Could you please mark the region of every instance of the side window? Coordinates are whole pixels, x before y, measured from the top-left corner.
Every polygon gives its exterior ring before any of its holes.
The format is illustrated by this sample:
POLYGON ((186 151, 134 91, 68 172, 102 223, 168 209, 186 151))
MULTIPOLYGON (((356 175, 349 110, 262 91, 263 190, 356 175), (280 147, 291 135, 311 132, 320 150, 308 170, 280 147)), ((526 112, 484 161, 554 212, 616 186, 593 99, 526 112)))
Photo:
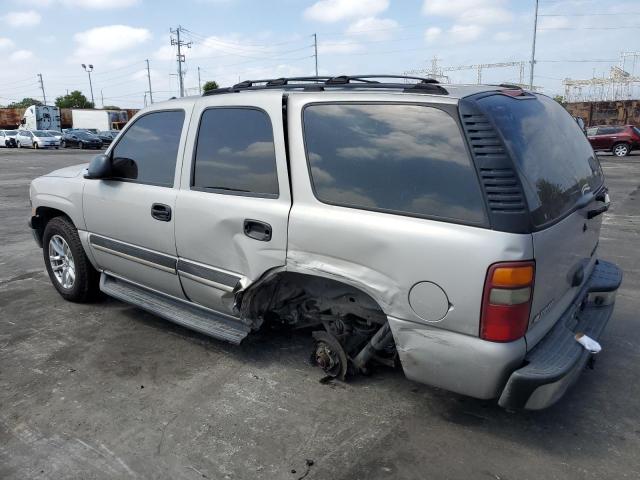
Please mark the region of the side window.
POLYGON ((272 197, 279 194, 276 167, 276 161, 272 126, 269 116, 261 110, 246 108, 212 108, 204 111, 199 126, 192 183, 192 187, 221 193, 232 192, 244 193, 272 197))
POLYGON ((357 208, 418 216, 434 217, 476 224, 485 223, 484 204, 476 172, 467 153, 458 124, 448 113, 436 108, 417 105, 385 104, 319 104, 306 107, 304 111, 304 131, 307 154, 315 195, 322 202, 357 208))
POLYGON ((588 128, 586 132, 587 134, 587 136, 595 136, 597 133, 598 129, 595 127, 590 127, 592 128, 588 128))
POLYGON ((115 178, 130 179, 143 183, 165 186, 173 185, 178 150, 185 114, 183 110, 153 112, 140 117, 120 138, 112 153, 115 178))

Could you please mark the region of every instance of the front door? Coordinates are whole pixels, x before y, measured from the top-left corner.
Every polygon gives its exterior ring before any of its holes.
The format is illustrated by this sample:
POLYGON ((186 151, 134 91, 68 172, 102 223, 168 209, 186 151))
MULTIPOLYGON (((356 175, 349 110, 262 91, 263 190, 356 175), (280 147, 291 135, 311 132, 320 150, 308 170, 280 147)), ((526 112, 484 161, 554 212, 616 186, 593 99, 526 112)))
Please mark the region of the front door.
POLYGON ((264 98, 248 107, 238 103, 242 96, 234 95, 220 95, 203 98, 194 108, 192 124, 199 126, 190 131, 187 148, 193 155, 185 163, 183 179, 177 202, 176 223, 176 243, 179 259, 178 270, 185 293, 194 302, 224 313, 233 314, 233 292, 255 281, 268 270, 285 264, 286 254, 288 216, 291 204, 282 121, 282 98, 276 95, 264 98))
POLYGON ((83 209, 92 252, 101 269, 142 285, 184 299, 176 269, 177 262, 174 233, 176 193, 184 144, 182 132, 187 129, 190 110, 178 109, 149 112, 135 119, 109 151, 114 169, 114 178, 107 180, 87 180, 84 187, 83 209))

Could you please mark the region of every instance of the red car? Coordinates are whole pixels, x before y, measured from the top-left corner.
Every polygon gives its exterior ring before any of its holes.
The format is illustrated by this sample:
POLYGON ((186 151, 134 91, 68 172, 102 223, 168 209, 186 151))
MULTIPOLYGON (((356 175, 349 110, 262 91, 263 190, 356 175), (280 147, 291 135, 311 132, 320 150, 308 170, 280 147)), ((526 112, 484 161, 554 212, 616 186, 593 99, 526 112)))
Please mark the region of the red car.
POLYGON ((624 126, 596 126, 587 128, 586 132, 588 139, 595 151, 609 151, 619 157, 623 157, 627 155, 632 151, 640 148, 640 129, 632 125, 624 126))

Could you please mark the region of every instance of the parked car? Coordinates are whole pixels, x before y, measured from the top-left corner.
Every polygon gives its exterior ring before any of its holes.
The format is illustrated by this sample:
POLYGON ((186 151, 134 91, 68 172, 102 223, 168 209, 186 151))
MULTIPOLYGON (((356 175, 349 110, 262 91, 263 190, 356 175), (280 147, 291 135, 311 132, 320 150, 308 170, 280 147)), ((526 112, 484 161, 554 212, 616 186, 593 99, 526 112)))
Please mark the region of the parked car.
POLYGON ((0 130, 0 146, 8 148, 16 147, 17 145, 16 141, 16 137, 18 130, 0 130))
POLYGON ((76 147, 82 149, 98 149, 102 148, 102 142, 99 137, 83 130, 70 130, 63 136, 62 143, 62 147, 76 147))
POLYGON ((587 128, 587 136, 594 150, 599 151, 611 151, 615 156, 622 157, 627 156, 633 150, 640 148, 640 129, 632 125, 627 125, 623 126, 597 126, 587 128))
POLYGON ((56 130, 45 130, 60 142, 62 141, 62 137, 65 135, 61 132, 56 130))
POLYGON ((556 402, 578 376, 597 347, 579 344, 598 340, 613 310, 622 271, 597 255, 602 215, 610 205, 601 165, 578 125, 560 105, 549 97, 506 86, 453 86, 407 77, 356 77, 343 77, 247 82, 202 95, 156 103, 135 115, 108 149, 86 165, 65 168, 33 180, 30 187, 31 225, 54 286, 65 300, 84 302, 100 291, 179 324, 236 344, 266 324, 315 328, 312 359, 327 375, 342 379, 379 365, 401 365, 408 378, 481 399, 496 399, 505 408, 542 409, 556 402))
POLYGON ((41 148, 53 148, 58 149, 60 146, 60 141, 58 140, 46 131, 42 130, 18 130, 16 137, 17 148, 24 148, 22 147, 38 149, 41 148))
POLYGON ((115 138, 117 135, 118 131, 114 131, 108 130, 110 131, 99 131, 96 135, 99 137, 103 144, 103 146, 109 145, 115 138))

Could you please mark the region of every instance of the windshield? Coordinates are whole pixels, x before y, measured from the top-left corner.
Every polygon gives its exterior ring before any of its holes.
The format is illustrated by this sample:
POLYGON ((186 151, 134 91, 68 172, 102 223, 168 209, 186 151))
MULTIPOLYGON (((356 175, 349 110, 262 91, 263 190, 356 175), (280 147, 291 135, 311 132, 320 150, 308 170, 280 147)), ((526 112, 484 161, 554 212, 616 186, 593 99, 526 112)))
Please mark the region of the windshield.
POLYGON ((545 96, 537 95, 535 99, 527 98, 516 98, 505 95, 492 95, 479 100, 480 107, 492 118, 501 133, 506 145, 512 156, 521 179, 534 224, 539 227, 554 221, 569 212, 583 195, 589 192, 595 192, 603 182, 602 170, 592 148, 579 126, 562 106, 555 101, 545 96))
POLYGON ((5 133, 8 136, 16 136, 18 132, 17 130, 6 130, 5 133))
POLYGON ((47 132, 51 134, 52 135, 57 136, 62 135, 61 132, 60 132, 53 130, 48 130, 47 132))
POLYGON ((33 132, 32 130, 33 135, 37 137, 51 137, 52 135, 45 131, 34 130, 33 132))

